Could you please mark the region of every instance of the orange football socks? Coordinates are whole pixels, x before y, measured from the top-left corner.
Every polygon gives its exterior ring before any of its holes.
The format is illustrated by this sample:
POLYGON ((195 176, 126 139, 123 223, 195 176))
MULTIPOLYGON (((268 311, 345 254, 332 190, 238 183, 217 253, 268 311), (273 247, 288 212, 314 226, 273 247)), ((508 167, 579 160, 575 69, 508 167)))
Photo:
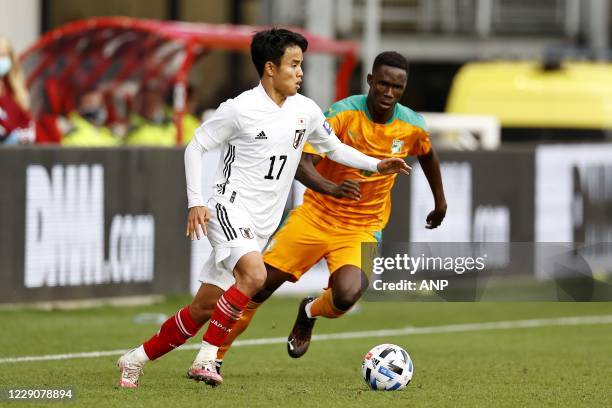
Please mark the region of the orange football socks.
POLYGON ((335 307, 333 301, 333 297, 331 288, 328 288, 317 298, 313 301, 310 307, 310 314, 312 318, 316 317, 321 316, 329 318, 336 318, 342 316, 345 312, 335 307))

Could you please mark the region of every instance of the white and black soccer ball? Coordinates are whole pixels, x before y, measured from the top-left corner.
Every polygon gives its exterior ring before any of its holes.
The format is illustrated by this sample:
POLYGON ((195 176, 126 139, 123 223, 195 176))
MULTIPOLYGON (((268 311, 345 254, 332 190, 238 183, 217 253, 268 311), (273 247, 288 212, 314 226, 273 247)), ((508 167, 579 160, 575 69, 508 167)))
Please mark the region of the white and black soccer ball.
POLYGON ((411 359, 407 352, 402 348, 393 344, 382 344, 374 347, 365 355, 362 367, 363 378, 370 388, 374 390, 383 390, 387 391, 400 390, 406 387, 412 379, 414 366, 411 359))

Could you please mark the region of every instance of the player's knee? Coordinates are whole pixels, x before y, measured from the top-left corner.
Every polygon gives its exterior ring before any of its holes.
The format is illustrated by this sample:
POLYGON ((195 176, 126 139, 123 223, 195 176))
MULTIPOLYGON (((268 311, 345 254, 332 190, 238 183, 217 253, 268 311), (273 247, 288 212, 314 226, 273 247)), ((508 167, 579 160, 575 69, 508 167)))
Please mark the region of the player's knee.
POLYGON ((258 291, 262 289, 265 283, 265 273, 262 275, 260 271, 254 270, 242 276, 241 281, 242 285, 246 286, 250 288, 254 291, 258 291))
POLYGON ((348 311, 360 298, 363 292, 359 286, 355 286, 353 287, 343 288, 340 290, 332 292, 334 305, 338 309, 344 311, 348 311))
POLYGON ((260 253, 253 252, 245 255, 240 259, 235 269, 235 275, 237 283, 239 287, 245 289, 253 295, 254 294, 264 287, 266 279, 266 270, 260 253))

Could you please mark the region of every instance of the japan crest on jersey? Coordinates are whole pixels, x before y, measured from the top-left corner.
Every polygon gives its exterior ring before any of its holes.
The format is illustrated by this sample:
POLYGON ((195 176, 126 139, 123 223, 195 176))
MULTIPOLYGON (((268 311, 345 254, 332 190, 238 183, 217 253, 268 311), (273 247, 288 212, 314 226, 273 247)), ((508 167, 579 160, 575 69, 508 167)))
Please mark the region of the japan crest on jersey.
POLYGON ((247 239, 253 239, 254 237, 254 236, 250 228, 239 228, 240 231, 243 237, 247 239))
POLYGON ((300 145, 302 141, 304 138, 306 130, 305 127, 305 119, 301 118, 299 118, 297 122, 298 129, 296 129, 293 144, 294 149, 297 149, 300 145))
POLYGON ((293 143, 293 147, 296 149, 299 147, 305 135, 306 129, 298 129, 295 131, 295 135, 293 143))

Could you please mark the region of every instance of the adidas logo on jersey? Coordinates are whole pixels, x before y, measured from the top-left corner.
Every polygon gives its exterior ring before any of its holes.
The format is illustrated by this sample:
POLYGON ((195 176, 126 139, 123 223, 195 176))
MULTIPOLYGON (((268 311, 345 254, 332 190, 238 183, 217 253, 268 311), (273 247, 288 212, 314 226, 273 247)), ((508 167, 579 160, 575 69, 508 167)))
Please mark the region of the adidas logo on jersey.
POLYGON ((260 140, 267 139, 267 137, 264 132, 265 131, 262 131, 256 136, 255 137, 256 140, 260 140))

